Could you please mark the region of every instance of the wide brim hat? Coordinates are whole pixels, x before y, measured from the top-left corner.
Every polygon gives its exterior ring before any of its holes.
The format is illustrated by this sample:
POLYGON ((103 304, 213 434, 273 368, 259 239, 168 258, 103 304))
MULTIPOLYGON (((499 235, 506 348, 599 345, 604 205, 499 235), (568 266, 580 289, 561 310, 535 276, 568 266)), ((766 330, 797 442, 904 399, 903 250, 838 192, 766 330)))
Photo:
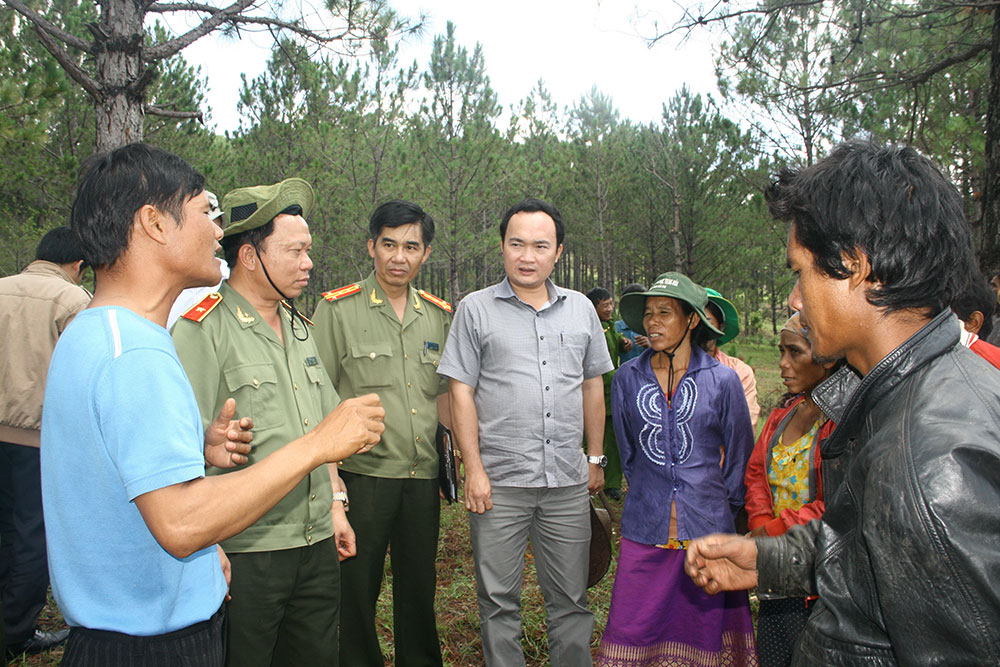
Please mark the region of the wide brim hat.
POLYGON ((739 333, 739 318, 738 313, 734 305, 727 299, 722 296, 718 291, 711 288, 706 288, 709 301, 717 306, 722 313, 724 329, 722 334, 716 341, 717 346, 724 344, 735 338, 739 333))
POLYGON ((710 324, 705 315, 705 308, 708 302, 708 296, 705 288, 698 285, 685 275, 677 272, 668 272, 660 275, 647 291, 627 294, 621 297, 619 310, 623 320, 634 331, 642 335, 647 335, 643 325, 643 316, 646 298, 651 296, 658 297, 671 297, 689 304, 699 316, 706 327, 715 333, 724 334, 710 324))
POLYGON ((231 236, 263 226, 284 210, 293 205, 301 206, 304 218, 309 216, 315 200, 313 188, 306 180, 292 177, 272 185, 254 186, 234 189, 223 196, 222 207, 227 224, 223 236, 231 236))

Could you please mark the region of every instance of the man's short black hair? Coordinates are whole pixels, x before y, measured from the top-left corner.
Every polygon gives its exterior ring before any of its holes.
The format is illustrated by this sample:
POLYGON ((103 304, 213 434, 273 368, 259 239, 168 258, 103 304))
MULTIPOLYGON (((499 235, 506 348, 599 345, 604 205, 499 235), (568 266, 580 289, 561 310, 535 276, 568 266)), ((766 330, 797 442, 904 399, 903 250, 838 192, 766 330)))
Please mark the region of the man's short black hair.
POLYGON ((147 204, 166 212, 180 224, 185 203, 204 190, 205 178, 180 157, 145 143, 134 143, 110 151, 94 155, 85 162, 70 216, 70 225, 79 238, 85 263, 97 269, 111 267, 126 250, 130 241, 135 213, 147 204))
POLYGON ((968 320, 972 313, 977 311, 983 314, 983 323, 978 333, 979 338, 986 339, 993 330, 992 318, 997 302, 997 297, 984 276, 978 271, 976 271, 966 288, 954 298, 950 307, 963 322, 968 320))
POLYGON ((591 300, 595 307, 602 301, 613 298, 612 294, 606 289, 602 287, 594 287, 586 293, 587 298, 591 300))
POLYGON ((565 227, 562 216, 557 208, 553 205, 545 201, 535 198, 530 197, 522 200, 507 210, 500 224, 500 230, 501 240, 504 241, 510 218, 514 215, 521 212, 544 212, 552 219, 555 225, 557 245, 562 245, 565 234, 565 227))
POLYGON ((79 240, 73 230, 68 227, 57 227, 46 233, 40 241, 36 251, 35 260, 42 260, 58 264, 68 264, 84 259, 83 253, 79 240))
POLYGON ((637 283, 630 283, 623 288, 621 294, 623 296, 627 294, 634 293, 638 293, 645 292, 647 288, 643 284, 637 283))
POLYGON ((384 227, 394 228, 408 224, 419 223, 422 243, 426 247, 432 243, 435 233, 434 219, 415 203, 399 199, 395 199, 383 203, 376 208, 370 216, 369 225, 369 235, 373 241, 377 239, 384 227))
POLYGON ((851 140, 836 147, 828 157, 802 170, 784 169, 765 193, 773 217, 792 223, 797 241, 813 254, 817 269, 834 279, 845 279, 851 274, 842 262, 842 253, 852 257, 859 251, 867 256, 872 268, 868 281, 872 283, 866 294, 869 303, 890 312, 906 309, 924 310, 932 317, 949 306, 954 296, 963 290, 975 265, 969 229, 963 214, 961 197, 956 189, 932 162, 907 145, 881 147, 867 141, 851 140))

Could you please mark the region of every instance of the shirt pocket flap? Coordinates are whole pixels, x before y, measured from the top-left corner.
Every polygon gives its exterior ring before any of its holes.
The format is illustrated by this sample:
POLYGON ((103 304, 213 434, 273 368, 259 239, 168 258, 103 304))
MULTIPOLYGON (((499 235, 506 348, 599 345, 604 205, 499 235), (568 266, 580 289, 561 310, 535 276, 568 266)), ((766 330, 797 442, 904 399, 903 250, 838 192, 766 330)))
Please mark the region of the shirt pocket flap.
POLYGON ((373 342, 358 343, 351 346, 351 358, 348 364, 348 372, 355 387, 359 389, 368 389, 389 386, 394 379, 393 358, 392 347, 388 342, 373 342))
POLYGON ((257 388, 266 383, 277 384, 276 372, 271 364, 246 364, 224 370, 224 376, 230 392, 236 392, 239 388, 250 386, 257 388))

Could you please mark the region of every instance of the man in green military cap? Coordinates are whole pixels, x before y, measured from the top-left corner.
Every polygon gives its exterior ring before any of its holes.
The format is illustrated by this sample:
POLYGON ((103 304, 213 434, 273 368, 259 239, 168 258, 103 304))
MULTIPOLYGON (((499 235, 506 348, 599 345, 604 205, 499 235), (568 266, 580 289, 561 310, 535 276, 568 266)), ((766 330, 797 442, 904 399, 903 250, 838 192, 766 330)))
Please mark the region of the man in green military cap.
POLYGON ((351 498, 351 520, 357 535, 357 556, 343 562, 340 663, 351 667, 384 666, 375 625, 375 609, 381 586, 386 554, 391 544, 393 575, 394 641, 397 665, 442 665, 434 613, 435 569, 440 507, 435 436, 439 419, 438 404, 447 410, 447 382, 435 373, 451 323, 451 305, 411 285, 430 253, 435 223, 417 204, 395 199, 379 206, 370 217, 368 248, 375 270, 363 281, 325 293, 314 314, 316 341, 322 360, 339 393, 346 398, 375 391, 386 407, 386 430, 379 449, 341 463, 341 474, 351 498))
MULTIPOLYGON (((320 361, 309 321, 298 313, 293 302, 307 284, 312 264, 309 255, 311 238, 306 220, 314 203, 313 189, 306 181, 294 177, 273 185, 242 188, 226 193, 221 206, 229 224, 221 243, 232 275, 219 289, 182 315, 172 331, 177 351, 193 386, 203 420, 207 425, 229 397, 236 398, 238 417, 251 417, 255 428, 250 464, 309 432, 341 400, 320 361)), ((337 664, 337 621, 340 587, 339 560, 355 554, 354 535, 345 513, 346 497, 335 465, 317 467, 256 523, 223 543, 233 568, 227 649, 228 666, 337 664)), ((210 468, 207 474, 226 474, 226 470, 210 468)))

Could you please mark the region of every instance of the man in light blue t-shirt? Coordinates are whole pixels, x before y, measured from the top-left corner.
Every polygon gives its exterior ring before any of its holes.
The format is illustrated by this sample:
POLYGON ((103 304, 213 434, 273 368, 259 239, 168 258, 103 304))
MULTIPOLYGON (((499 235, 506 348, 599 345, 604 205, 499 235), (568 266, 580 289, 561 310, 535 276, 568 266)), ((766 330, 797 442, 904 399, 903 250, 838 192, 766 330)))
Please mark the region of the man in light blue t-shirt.
POLYGON ((383 430, 384 411, 374 394, 342 402, 309 433, 253 465, 224 476, 204 477, 205 463, 227 467, 247 461, 250 420, 231 421, 236 403, 227 401, 218 418, 203 431, 198 406, 165 326, 170 307, 183 288, 214 284, 221 278, 214 255, 223 232, 211 218, 203 177, 180 158, 145 144, 132 144, 92 158, 82 177, 69 221, 97 278, 94 299, 59 338, 49 370, 43 411, 41 456, 43 499, 53 592, 72 630, 62 665, 222 665, 227 564, 218 543, 251 525, 317 467, 372 448, 383 430))

